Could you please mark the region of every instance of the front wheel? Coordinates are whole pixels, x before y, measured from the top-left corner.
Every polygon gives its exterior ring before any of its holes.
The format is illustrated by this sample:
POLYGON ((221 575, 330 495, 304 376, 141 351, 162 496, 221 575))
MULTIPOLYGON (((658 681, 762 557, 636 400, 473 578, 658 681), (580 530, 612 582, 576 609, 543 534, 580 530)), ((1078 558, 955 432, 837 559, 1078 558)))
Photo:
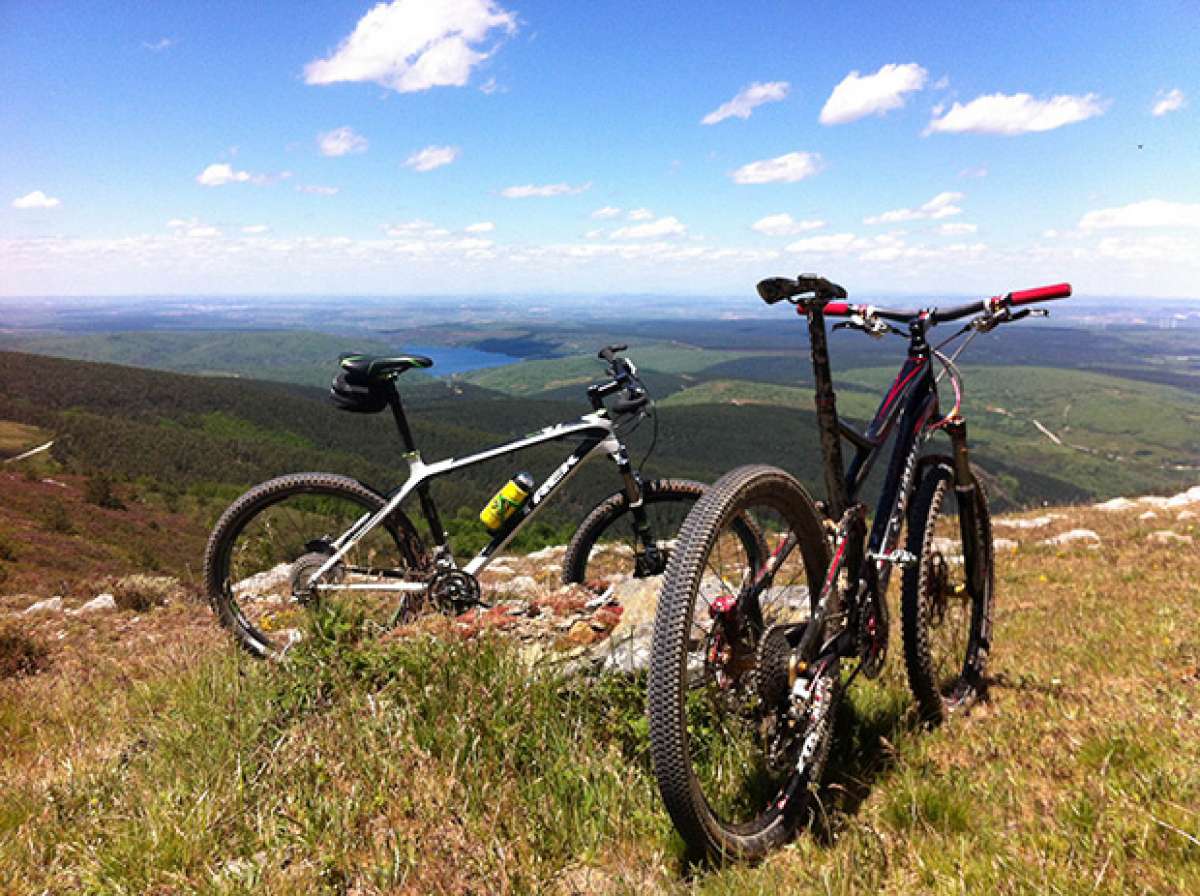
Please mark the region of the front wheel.
POLYGON ((836 665, 813 664, 812 686, 794 689, 792 655, 801 638, 828 563, 828 550, 817 509, 795 478, 773 467, 751 466, 733 470, 709 489, 688 515, 667 568, 655 619, 648 687, 648 708, 654 773, 669 815, 692 852, 723 858, 753 861, 787 840, 805 814, 810 788, 817 784, 829 746, 836 689, 836 665), (761 534, 767 551, 752 557, 739 533, 749 526, 761 534))
POLYGON ((229 629, 241 646, 257 657, 279 657, 303 635, 305 611, 328 595, 344 599, 368 622, 383 627, 414 601, 427 573, 427 555, 411 522, 398 510, 362 538, 318 581, 315 575, 340 546, 350 528, 384 507, 385 498, 356 480, 331 474, 305 473, 279 477, 256 486, 236 500, 221 516, 207 543, 203 574, 208 598, 222 625, 229 629))
POLYGON ((706 490, 705 484, 689 480, 657 479, 643 483, 643 499, 653 550, 648 552, 636 530, 633 511, 625 492, 617 492, 601 502, 589 513, 569 542, 563 561, 562 579, 564 584, 601 582, 613 574, 643 578, 662 575, 675 544, 675 538, 686 516, 706 490))
POLYGON ((986 495, 977 477, 963 489, 955 487, 955 474, 950 460, 939 458, 926 467, 908 517, 908 552, 918 559, 903 572, 902 624, 907 674, 923 721, 936 725, 983 694, 990 639, 994 579, 992 533, 986 495))

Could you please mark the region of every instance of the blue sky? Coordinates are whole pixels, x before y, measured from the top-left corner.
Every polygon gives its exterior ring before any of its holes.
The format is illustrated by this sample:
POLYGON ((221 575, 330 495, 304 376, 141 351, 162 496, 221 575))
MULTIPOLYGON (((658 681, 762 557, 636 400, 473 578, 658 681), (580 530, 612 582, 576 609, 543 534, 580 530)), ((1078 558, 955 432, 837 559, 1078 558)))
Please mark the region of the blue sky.
POLYGON ((817 270, 861 293, 988 293, 1066 278, 1089 295, 1200 296, 1200 10, 1196 3, 919 3, 741 3, 640 4, 400 0, 394 3, 0 3, 0 134, 0 292, 7 294, 466 293, 741 293, 762 276, 817 270))

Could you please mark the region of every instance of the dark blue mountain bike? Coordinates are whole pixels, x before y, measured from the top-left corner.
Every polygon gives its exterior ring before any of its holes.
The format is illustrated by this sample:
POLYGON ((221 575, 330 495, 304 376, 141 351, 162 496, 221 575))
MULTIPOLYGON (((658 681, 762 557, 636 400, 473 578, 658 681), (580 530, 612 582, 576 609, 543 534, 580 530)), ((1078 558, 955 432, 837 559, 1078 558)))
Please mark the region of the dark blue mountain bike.
POLYGON ((815 275, 763 280, 757 290, 767 304, 790 300, 808 320, 827 501, 817 504, 795 478, 777 467, 749 466, 735 469, 718 481, 689 511, 665 574, 654 626, 648 697, 654 771, 668 812, 693 851, 730 859, 754 859, 781 844, 809 817, 831 744, 836 703, 856 675, 878 676, 888 647, 887 585, 893 568, 902 570, 901 622, 908 679, 923 719, 934 724, 983 695, 991 632, 993 561, 990 520, 984 489, 969 461, 957 357, 975 335, 1041 311, 1018 306, 1071 295, 1066 283, 948 308, 903 310, 848 304, 845 289, 815 275), (835 327, 908 339, 908 356, 864 433, 838 420, 826 341, 825 317, 847 318, 835 327), (858 494, 892 433, 896 436, 873 521, 858 494), (765 535, 764 551, 752 557, 736 535, 749 521, 765 535), (927 339, 935 325, 971 318, 944 342, 932 347, 927 339), (940 431, 950 438, 950 454, 925 454, 925 442, 940 431), (955 393, 953 407, 942 414, 937 386, 946 375, 955 393), (967 336, 951 357, 942 350, 961 336, 967 336), (855 451, 848 467, 843 461, 842 440, 855 451))

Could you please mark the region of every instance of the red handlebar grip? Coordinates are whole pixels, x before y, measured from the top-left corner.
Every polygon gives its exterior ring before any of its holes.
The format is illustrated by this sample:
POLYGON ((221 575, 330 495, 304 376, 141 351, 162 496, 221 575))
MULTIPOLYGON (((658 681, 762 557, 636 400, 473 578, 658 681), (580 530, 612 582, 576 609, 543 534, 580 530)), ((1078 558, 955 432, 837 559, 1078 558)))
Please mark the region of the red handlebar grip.
POLYGON ((823 311, 826 316, 848 316, 853 313, 851 304, 845 302, 829 302, 825 304, 823 311))
POLYGON ((1071 285, 1066 283, 1052 285, 1009 293, 1008 299, 1011 305, 1019 305, 1034 302, 1066 298, 1072 295, 1071 285))

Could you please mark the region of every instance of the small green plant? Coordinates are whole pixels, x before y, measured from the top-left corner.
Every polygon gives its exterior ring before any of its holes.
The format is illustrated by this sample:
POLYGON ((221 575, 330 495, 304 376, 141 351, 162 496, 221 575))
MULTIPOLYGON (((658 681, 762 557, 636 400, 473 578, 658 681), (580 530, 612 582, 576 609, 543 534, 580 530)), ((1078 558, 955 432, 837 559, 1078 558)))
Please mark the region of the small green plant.
POLYGON ((178 596, 180 591, 178 582, 170 577, 135 574, 118 579, 110 588, 118 608, 141 613, 166 604, 170 600, 178 596))
POLYGON ((0 629, 0 680, 25 675, 33 675, 45 669, 48 665, 48 652, 44 645, 12 626, 0 629))
POLYGON ((47 531, 60 534, 72 534, 76 531, 74 524, 62 502, 56 499, 52 499, 47 503, 42 515, 42 524, 47 531))
POLYGON ((88 477, 85 483, 85 498, 87 502, 106 509, 119 510, 127 509, 125 504, 115 492, 111 478, 104 474, 96 474, 88 477))

